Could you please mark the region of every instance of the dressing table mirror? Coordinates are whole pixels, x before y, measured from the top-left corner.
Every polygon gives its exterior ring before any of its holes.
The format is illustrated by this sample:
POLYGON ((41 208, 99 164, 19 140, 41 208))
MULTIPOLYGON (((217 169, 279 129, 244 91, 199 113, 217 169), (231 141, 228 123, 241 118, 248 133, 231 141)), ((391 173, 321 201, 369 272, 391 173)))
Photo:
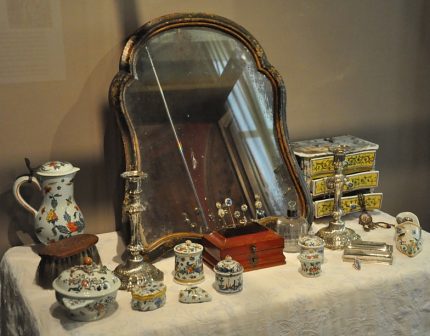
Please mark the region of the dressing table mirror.
POLYGON ((142 215, 142 238, 147 257, 153 259, 186 238, 197 238, 223 226, 223 220, 217 214, 216 203, 229 198, 234 202, 233 208, 246 204, 248 218, 256 218, 255 195, 261 200, 265 214, 270 218, 286 214, 289 201, 294 200, 297 204, 298 213, 312 222, 313 217, 310 197, 289 145, 286 117, 286 96, 284 84, 279 74, 267 61, 264 51, 252 35, 239 25, 222 17, 203 14, 176 14, 159 18, 144 25, 129 38, 122 52, 119 69, 111 84, 109 97, 111 106, 116 114, 124 146, 126 170, 140 170, 149 175, 143 184, 142 200, 145 210, 142 215))

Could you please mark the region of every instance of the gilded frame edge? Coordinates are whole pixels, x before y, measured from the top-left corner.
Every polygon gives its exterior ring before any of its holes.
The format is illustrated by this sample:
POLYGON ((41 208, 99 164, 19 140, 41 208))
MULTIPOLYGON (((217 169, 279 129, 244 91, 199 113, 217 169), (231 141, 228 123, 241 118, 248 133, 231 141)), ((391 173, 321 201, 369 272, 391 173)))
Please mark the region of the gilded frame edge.
MULTIPOLYGON (((244 28, 231 20, 216 15, 200 13, 176 13, 157 18, 148 22, 142 26, 128 38, 120 58, 119 70, 112 81, 109 91, 109 103, 116 116, 124 148, 126 166, 127 170, 139 170, 141 166, 141 157, 137 137, 124 102, 123 92, 125 88, 134 81, 133 70, 133 61, 137 46, 148 40, 153 36, 167 30, 179 27, 198 26, 213 28, 231 35, 243 43, 253 56, 256 64, 257 70, 265 75, 270 81, 273 89, 274 115, 274 135, 283 161, 291 175, 291 179, 297 194, 300 213, 311 224, 314 216, 311 195, 306 186, 304 178, 300 168, 288 142, 289 141, 286 116, 286 89, 282 78, 278 71, 270 64, 264 51, 256 39, 244 28)), ((180 232, 166 235, 145 247, 147 259, 152 260, 164 254, 174 246, 172 244, 188 238, 195 240, 201 239, 203 235, 190 232, 180 232)), ((267 221, 262 221, 263 225, 267 221)))

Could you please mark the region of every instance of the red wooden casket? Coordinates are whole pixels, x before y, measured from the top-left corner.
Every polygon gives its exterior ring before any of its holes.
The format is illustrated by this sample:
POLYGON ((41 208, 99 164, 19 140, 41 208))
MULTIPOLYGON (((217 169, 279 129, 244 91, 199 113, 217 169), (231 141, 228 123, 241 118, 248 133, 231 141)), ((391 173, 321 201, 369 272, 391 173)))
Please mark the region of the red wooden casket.
POLYGON ((253 222, 245 226, 233 228, 228 228, 216 231, 204 236, 203 241, 204 248, 203 259, 209 266, 214 267, 219 261, 224 259, 228 255, 240 263, 244 267, 244 271, 249 271, 279 265, 285 264, 285 257, 283 253, 284 243, 283 238, 273 231, 268 228, 257 223, 253 222))

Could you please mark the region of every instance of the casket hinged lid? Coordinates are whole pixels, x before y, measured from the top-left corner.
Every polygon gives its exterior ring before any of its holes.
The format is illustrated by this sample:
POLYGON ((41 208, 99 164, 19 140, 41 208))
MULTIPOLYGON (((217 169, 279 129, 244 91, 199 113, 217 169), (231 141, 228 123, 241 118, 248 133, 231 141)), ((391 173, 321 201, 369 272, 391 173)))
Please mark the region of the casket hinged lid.
POLYGON ((284 243, 283 238, 273 231, 266 227, 255 222, 249 224, 233 228, 227 228, 216 231, 204 236, 203 241, 204 248, 203 259, 209 266, 213 267, 228 255, 241 264, 246 272, 247 271, 258 269, 285 264, 285 257, 283 253, 284 243))

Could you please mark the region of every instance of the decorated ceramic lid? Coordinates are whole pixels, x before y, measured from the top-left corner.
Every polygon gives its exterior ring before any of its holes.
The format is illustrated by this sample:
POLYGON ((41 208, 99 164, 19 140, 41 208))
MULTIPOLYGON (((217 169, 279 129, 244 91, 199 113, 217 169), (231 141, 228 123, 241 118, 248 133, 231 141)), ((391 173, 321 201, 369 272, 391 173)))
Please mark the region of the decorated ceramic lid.
POLYGON ((412 222, 420 226, 420 223, 418 218, 414 213, 410 212, 402 212, 396 215, 396 217, 397 225, 407 221, 412 222))
POLYGON ((60 176, 65 175, 76 172, 80 170, 78 167, 74 167, 71 163, 67 162, 55 161, 50 161, 45 163, 38 168, 37 173, 38 175, 47 176, 60 176))
POLYGON ((88 298, 104 296, 111 293, 119 289, 121 282, 107 267, 93 263, 91 258, 86 257, 83 265, 74 266, 62 272, 53 282, 53 288, 58 292, 67 296, 88 298))
POLYGON ((182 243, 175 246, 174 249, 175 253, 184 254, 192 254, 199 253, 203 251, 203 246, 197 243, 194 243, 189 240, 186 240, 185 243, 182 243))
POLYGON ((160 297, 164 295, 166 291, 166 286, 161 282, 153 282, 149 284, 145 284, 144 286, 140 286, 133 288, 132 293, 132 299, 140 301, 144 301, 151 300, 155 298, 160 297))
POLYGON ((218 273, 227 274, 233 274, 242 273, 243 271, 243 266, 238 262, 234 260, 233 260, 231 256, 227 255, 224 260, 219 261, 217 264, 214 268, 214 272, 218 273))
POLYGON ((313 261, 317 261, 321 262, 323 258, 320 253, 316 252, 304 252, 299 255, 298 258, 301 261, 306 261, 310 262, 313 261))
POLYGON ((324 240, 319 237, 315 236, 306 235, 306 236, 301 237, 298 242, 299 245, 305 247, 320 247, 324 246, 324 240))

